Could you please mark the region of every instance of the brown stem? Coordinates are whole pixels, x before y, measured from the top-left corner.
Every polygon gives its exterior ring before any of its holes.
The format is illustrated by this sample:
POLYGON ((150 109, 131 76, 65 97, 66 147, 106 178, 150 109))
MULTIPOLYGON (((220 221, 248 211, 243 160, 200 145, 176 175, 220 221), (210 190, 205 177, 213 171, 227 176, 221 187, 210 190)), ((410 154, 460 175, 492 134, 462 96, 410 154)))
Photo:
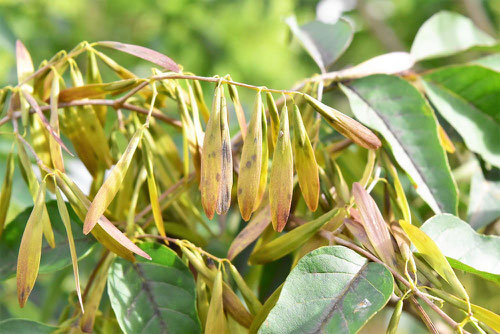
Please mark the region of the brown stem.
POLYGON ((430 332, 434 334, 439 334, 439 333, 432 322, 429 316, 418 302, 414 296, 410 296, 409 299, 412 304, 413 305, 422 321, 423 321, 430 332))

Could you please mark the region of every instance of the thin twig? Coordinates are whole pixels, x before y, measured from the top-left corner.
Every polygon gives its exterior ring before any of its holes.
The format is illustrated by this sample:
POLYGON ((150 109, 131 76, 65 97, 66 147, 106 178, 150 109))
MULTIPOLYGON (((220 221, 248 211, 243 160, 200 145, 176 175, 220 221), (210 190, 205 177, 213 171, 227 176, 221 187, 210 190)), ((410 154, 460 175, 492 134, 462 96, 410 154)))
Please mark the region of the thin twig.
MULTIPOLYGON (((407 287, 412 290, 411 284, 395 270, 384 263, 379 259, 370 253, 358 246, 350 242, 338 237, 333 236, 333 240, 338 244, 342 245, 351 249, 359 253, 373 261, 381 264, 385 266, 393 275, 397 279, 407 287)), ((426 296, 421 292, 416 289, 412 292, 425 302, 430 307, 454 329, 456 330, 460 328, 460 325, 456 322, 444 312, 437 306, 426 296)), ((468 332, 462 329, 463 334, 468 332)))

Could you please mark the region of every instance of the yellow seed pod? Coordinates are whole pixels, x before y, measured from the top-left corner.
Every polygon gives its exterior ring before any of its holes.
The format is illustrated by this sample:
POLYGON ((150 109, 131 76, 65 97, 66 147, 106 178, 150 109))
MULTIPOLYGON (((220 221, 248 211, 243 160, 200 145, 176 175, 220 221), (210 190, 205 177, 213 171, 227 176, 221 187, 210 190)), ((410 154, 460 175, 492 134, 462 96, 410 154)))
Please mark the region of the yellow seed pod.
POLYGON ((244 141, 240 163, 237 191, 238 195, 238 202, 242 218, 247 222, 250 218, 253 211, 254 211, 259 189, 262 163, 262 108, 261 91, 259 90, 256 96, 251 120, 249 124, 247 135, 244 141))
POLYGON ((271 211, 271 215, 273 227, 276 231, 281 232, 286 224, 290 212, 293 190, 293 163, 292 148, 289 130, 288 111, 285 103, 282 110, 279 123, 280 127, 278 136, 275 147, 271 169, 269 196, 271 211))
POLYGON ((233 183, 233 166, 231 144, 231 140, 229 131, 226 99, 222 94, 221 99, 221 112, 220 116, 221 122, 221 144, 222 148, 221 161, 221 177, 217 202, 216 212, 220 215, 225 215, 231 205, 231 191, 233 183))

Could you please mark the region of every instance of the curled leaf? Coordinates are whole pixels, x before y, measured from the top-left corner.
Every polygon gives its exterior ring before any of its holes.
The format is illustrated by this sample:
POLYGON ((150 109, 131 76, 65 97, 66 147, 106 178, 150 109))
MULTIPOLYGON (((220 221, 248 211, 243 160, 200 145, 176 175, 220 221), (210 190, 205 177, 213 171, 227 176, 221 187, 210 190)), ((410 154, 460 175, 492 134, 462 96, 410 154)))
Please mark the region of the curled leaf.
POLYGON ((251 120, 249 124, 247 135, 243 145, 240 163, 237 191, 238 193, 238 202, 242 218, 247 222, 250 218, 253 211, 254 211, 259 189, 262 163, 262 110, 261 91, 258 91, 256 96, 251 120))
POLYGON ((276 231, 281 232, 286 224, 290 210, 293 191, 293 165, 292 148, 290 138, 288 116, 288 111, 285 103, 282 110, 279 123, 280 127, 279 134, 276 142, 271 169, 270 178, 269 198, 271 210, 271 215, 273 227, 276 231))

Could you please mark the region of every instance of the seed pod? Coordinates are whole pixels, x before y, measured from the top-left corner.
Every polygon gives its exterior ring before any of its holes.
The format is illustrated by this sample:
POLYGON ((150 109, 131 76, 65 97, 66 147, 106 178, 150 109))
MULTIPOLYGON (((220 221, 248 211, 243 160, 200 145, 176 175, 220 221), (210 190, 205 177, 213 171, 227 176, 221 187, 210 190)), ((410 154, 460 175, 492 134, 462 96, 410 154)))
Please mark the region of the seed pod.
POLYGON ((393 182, 396 193, 396 201, 403 215, 404 220, 409 223, 411 223, 411 213, 405 193, 401 183, 399 177, 398 173, 395 167, 391 162, 387 154, 383 154, 383 160, 386 167, 393 179, 393 182))
POLYGON ((359 183, 355 182, 352 187, 352 191, 356 205, 360 214, 360 218, 369 240, 379 257, 388 265, 394 267, 396 260, 395 254, 388 228, 374 200, 359 183))
MULTIPOLYGON (((59 83, 59 75, 53 66, 51 70, 53 75, 51 91, 50 96, 50 125, 52 129, 53 129, 57 136, 60 136, 59 126, 58 109, 59 83)), ((64 166, 62 154, 61 147, 53 137, 49 137, 50 156, 52 161, 53 166, 57 169, 64 172, 64 166)))
POLYGON ((41 255, 42 237, 42 217, 45 206, 45 191, 46 189, 45 182, 42 182, 37 194, 34 206, 27 223, 21 241, 17 264, 17 293, 20 306, 24 306, 32 290, 38 274, 41 255))
POLYGON ((198 106, 199 109, 205 122, 208 122, 210 114, 210 113, 207 106, 205 102, 203 91, 199 82, 200 81, 194 80, 193 82, 194 88, 194 92, 198 106))
POLYGON ((270 213, 270 207, 266 206, 255 215, 253 217, 247 225, 239 233, 234 239, 228 251, 227 256, 228 260, 233 260, 237 255, 259 237, 269 224, 271 222, 270 213))
POLYGON ((0 191, 0 238, 4 228, 8 210, 11 198, 12 190, 12 186, 15 166, 14 165, 14 155, 12 150, 11 150, 6 160, 6 165, 5 174, 1 190, 0 191))
POLYGON ((129 79, 136 78, 136 76, 131 72, 127 69, 118 64, 112 59, 106 55, 94 49, 92 49, 95 54, 113 71, 121 78, 124 79, 129 79))
POLYGON ((266 188, 267 184, 268 166, 269 154, 268 137, 267 124, 264 107, 262 105, 262 116, 261 120, 262 126, 262 153, 260 178, 258 191, 256 200, 255 202, 253 211, 256 211, 259 207, 262 201, 266 188))
POLYGON ((276 142, 271 169, 269 196, 271 211, 271 215, 273 227, 276 231, 281 232, 286 224, 289 214, 291 205, 293 190, 293 164, 292 149, 289 132, 288 111, 285 103, 281 112, 280 121, 280 131, 276 142))
MULTIPOLYGON (((278 137, 280 126, 280 117, 278 113, 278 109, 273 97, 272 93, 268 92, 267 91, 266 96, 268 110, 270 117, 271 130, 272 140, 272 146, 273 148, 276 144, 277 139, 278 141, 278 137)), ((284 103, 285 107, 286 105, 286 100, 284 103)))
POLYGON ((140 127, 136 132, 130 141, 124 153, 120 159, 110 172, 109 176, 99 190, 91 204, 85 218, 83 231, 85 235, 91 231, 115 196, 119 189, 134 155, 136 149, 142 137, 144 127, 140 127))
MULTIPOLYGON (((16 136, 18 151, 18 158, 21 165, 21 171, 28 185, 28 187, 34 201, 35 202, 39 192, 39 184, 34 172, 32 168, 31 162, 27 154, 22 141, 16 136)), ((51 225, 49 216, 44 204, 44 209, 42 213, 42 225, 43 233, 47 242, 51 248, 55 248, 55 241, 53 231, 51 225)))
POLYGON ((222 87, 218 82, 214 95, 211 114, 207 124, 202 151, 201 166, 201 176, 200 185, 202 205, 206 215, 209 219, 213 218, 217 205, 217 201, 221 179, 222 157, 222 147, 220 121, 222 87))
POLYGON ((231 204, 231 191, 233 183, 233 166, 231 146, 231 142, 228 123, 228 115, 227 110, 226 99, 222 94, 221 101, 221 113, 220 117, 221 121, 221 143, 222 147, 221 168, 221 177, 217 202, 216 212, 220 215, 226 214, 231 204))
POLYGON ((244 142, 241 156, 238 181, 238 202, 242 218, 247 222, 250 218, 253 211, 254 211, 259 189, 262 163, 262 110, 261 91, 258 91, 255 99, 253 112, 251 120, 249 124, 247 135, 244 142))
POLYGON ((261 264, 274 261, 292 252, 303 244, 323 226, 334 218, 339 212, 342 214, 344 213, 338 209, 333 209, 314 220, 310 221, 275 239, 255 249, 250 256, 249 261, 252 264, 261 264))
MULTIPOLYGON (((83 313, 84 311, 80 287, 79 275, 78 270, 78 257, 76 251, 74 240, 72 232, 70 219, 68 211, 65 203, 59 191, 58 187, 55 187, 55 191, 58 209, 67 233, 68 241, 72 262, 73 270, 75 281, 76 290, 79 302, 83 313)), ((55 184, 55 178, 54 181, 55 184)))
MULTIPOLYGON (((18 84, 23 82, 34 73, 34 68, 33 64, 32 59, 28 51, 24 45, 20 40, 16 40, 16 52, 17 70, 18 84)), ((34 81, 32 78, 20 86, 24 89, 31 93, 33 92, 33 87, 34 81)))
POLYGON ((403 308, 403 299, 400 299, 397 303, 394 309, 394 311, 392 315, 387 329, 386 334, 394 334, 398 331, 397 330, 402 312, 403 308))
POLYGON ((234 265, 230 263, 229 266, 231 274, 235 282, 249 309, 252 314, 255 315, 259 312, 262 307, 262 305, 256 296, 248 286, 243 278, 238 271, 234 265))
POLYGON ((381 143, 377 136, 367 128, 358 122, 342 113, 328 106, 308 95, 304 93, 303 97, 310 105, 320 113, 331 126, 343 135, 349 138, 362 147, 369 149, 378 149, 381 145, 381 143))
MULTIPOLYGON (((244 111, 240 101, 238 92, 236 86, 229 84, 228 83, 228 87, 229 93, 234 105, 235 111, 240 128, 241 135, 243 140, 245 139, 247 131, 247 126, 244 111)), ((233 80, 230 78, 229 76, 229 80, 233 80)))
POLYGON ((198 313, 202 327, 205 331, 209 306, 209 302, 207 290, 207 285, 201 277, 197 278, 196 285, 197 307, 198 313))
POLYGON ((194 93, 192 86, 188 83, 188 91, 189 99, 191 110, 192 117, 194 125, 197 138, 197 142, 199 146, 203 143, 204 135, 204 133, 201 125, 199 113, 199 110, 194 93))
MULTIPOLYGON (((102 80, 96 58, 95 51, 90 48, 87 52, 87 69, 86 76, 88 84, 101 84, 102 80)), ((96 105, 94 108, 98 116, 100 123, 104 126, 106 118, 107 106, 101 105, 100 106, 96 105)))
POLYGON ((315 154, 303 123, 299 108, 294 104, 293 117, 294 139, 295 165, 297 172, 299 185, 308 208, 312 211, 316 210, 318 205, 320 185, 319 180, 318 166, 316 161, 315 154))
POLYGON ((157 228, 161 236, 165 237, 166 235, 162 214, 159 201, 157 187, 154 175, 153 164, 153 158, 152 153, 147 141, 143 140, 142 143, 144 164, 147 172, 147 181, 150 201, 153 214, 154 221, 157 228))
POLYGON ((206 333, 218 333, 223 334, 228 333, 227 325, 225 316, 223 308, 223 300, 222 295, 223 291, 222 280, 222 271, 218 270, 217 274, 213 283, 210 304, 208 311, 206 325, 206 333))

